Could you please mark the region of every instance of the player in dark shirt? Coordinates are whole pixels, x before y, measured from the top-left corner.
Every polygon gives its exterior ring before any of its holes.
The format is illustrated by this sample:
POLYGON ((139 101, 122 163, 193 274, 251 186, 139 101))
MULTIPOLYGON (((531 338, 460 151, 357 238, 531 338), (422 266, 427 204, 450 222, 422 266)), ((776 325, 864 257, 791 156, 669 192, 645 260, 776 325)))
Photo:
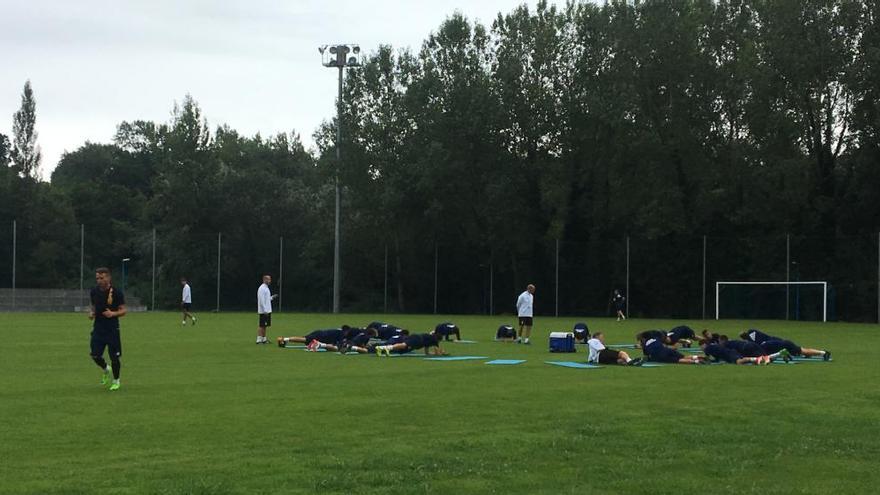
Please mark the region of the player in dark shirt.
POLYGON ((716 333, 709 333, 707 329, 702 331, 701 348, 704 342, 711 344, 716 344, 725 349, 729 350, 743 358, 753 358, 757 359, 756 364, 768 364, 777 358, 781 358, 786 362, 790 361, 790 355, 788 351, 784 349, 774 353, 769 353, 759 345, 753 342, 745 340, 731 340, 725 335, 720 335, 716 333))
POLYGON ((512 342, 516 340, 517 336, 516 329, 509 325, 501 325, 496 332, 495 341, 505 341, 512 342))
POLYGON ((409 331, 400 327, 382 322, 375 321, 366 326, 368 328, 372 328, 376 329, 377 333, 376 337, 381 340, 385 341, 397 334, 403 334, 408 335, 409 331))
POLYGON ((637 343, 639 347, 644 347, 644 342, 650 339, 658 340, 661 344, 666 344, 668 341, 668 337, 665 331, 659 330, 647 330, 636 334, 635 338, 637 343))
POLYGON ((442 336, 444 340, 451 340, 448 338, 452 335, 455 335, 455 340, 461 340, 460 330, 458 326, 451 322, 444 322, 437 325, 434 331, 438 336, 438 337, 442 336))
POLYGON ((821 357, 827 361, 831 359, 831 352, 827 350, 822 350, 802 347, 790 340, 784 339, 780 337, 772 336, 755 329, 751 329, 739 335, 742 339, 754 342, 760 345, 770 354, 776 353, 785 348, 791 355, 797 356, 814 357, 814 356, 821 357))
POLYGON ((732 364, 747 364, 751 363, 758 364, 767 364, 771 361, 766 356, 748 357, 744 356, 732 348, 723 345, 719 343, 708 340, 702 339, 700 345, 706 356, 717 362, 722 361, 732 364))
POLYGON ((370 352, 368 348, 370 339, 371 338, 376 336, 376 330, 373 328, 352 328, 345 332, 344 333, 342 342, 339 346, 338 350, 340 354, 345 354, 351 351, 362 353, 370 352))
POLYGON ((316 350, 319 348, 324 348, 334 351, 338 350, 338 346, 343 340, 345 334, 352 329, 347 325, 341 326, 343 327, 332 329, 315 330, 304 336, 278 337, 277 340, 278 347, 285 347, 287 343, 307 343, 309 350, 316 350))
POLYGON ((91 353, 91 358, 103 371, 101 383, 105 385, 109 385, 109 389, 114 391, 120 388, 121 361, 122 349, 120 333, 119 318, 125 316, 127 312, 125 298, 123 291, 113 286, 109 268, 101 267, 96 270, 96 286, 90 290, 90 307, 89 318, 93 320, 93 328, 90 341, 91 353), (112 363, 108 365, 103 357, 105 347, 112 363))
POLYGON ((693 329, 686 325, 682 325, 673 328, 666 333, 667 337, 667 343, 673 345, 680 345, 684 347, 691 347, 693 341, 697 339, 696 335, 693 329))
POLYGON ((424 354, 444 355, 446 354, 440 345, 440 339, 434 331, 424 334, 413 334, 406 336, 403 342, 390 345, 379 345, 375 347, 375 351, 378 356, 388 356, 393 352, 397 352, 402 353, 420 349, 424 349, 424 354))
POLYGON ((649 337, 641 343, 642 350, 646 361, 650 361, 662 363, 695 364, 702 364, 706 359, 702 356, 694 355, 686 356, 675 350, 664 345, 662 339, 658 339, 653 337, 649 337))
POLYGON ((583 322, 579 322, 574 324, 573 328, 573 332, 576 342, 586 343, 591 337, 588 328, 587 324, 583 322))

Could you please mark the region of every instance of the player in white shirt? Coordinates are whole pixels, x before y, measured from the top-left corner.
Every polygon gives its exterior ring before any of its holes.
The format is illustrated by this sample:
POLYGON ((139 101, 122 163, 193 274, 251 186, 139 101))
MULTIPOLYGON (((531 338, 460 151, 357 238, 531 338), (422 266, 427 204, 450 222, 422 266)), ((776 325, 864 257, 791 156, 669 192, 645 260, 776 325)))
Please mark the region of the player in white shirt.
POLYGON ((533 324, 534 298, 535 286, 529 283, 526 290, 518 296, 516 304, 519 323, 519 328, 518 337, 516 341, 518 343, 530 344, 529 340, 533 324))
POLYGON ((267 327, 271 326, 271 321, 272 307, 271 302, 278 296, 271 294, 269 287, 271 283, 271 276, 267 274, 262 276, 262 285, 258 288, 257 295, 257 306, 259 318, 258 332, 257 333, 256 344, 268 344, 268 340, 266 336, 266 331, 267 327))
POLYGON ((596 364, 617 364, 634 366, 638 366, 642 364, 641 358, 633 359, 625 352, 606 348, 604 344, 604 334, 601 332, 596 332, 587 342, 589 353, 588 362, 596 364))
POLYGON ((193 325, 197 323, 197 319, 191 312, 192 302, 191 289, 186 278, 185 277, 181 277, 180 281, 183 287, 182 292, 181 306, 183 314, 182 325, 186 325, 187 318, 191 319, 193 325))

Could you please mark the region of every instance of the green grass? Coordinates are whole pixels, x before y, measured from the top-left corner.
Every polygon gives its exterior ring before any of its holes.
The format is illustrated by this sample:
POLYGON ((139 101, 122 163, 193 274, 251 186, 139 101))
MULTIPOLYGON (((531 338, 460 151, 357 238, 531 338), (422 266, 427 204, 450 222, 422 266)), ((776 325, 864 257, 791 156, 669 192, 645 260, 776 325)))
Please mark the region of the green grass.
MULTIPOLYGON (((89 321, 80 314, 0 314, 0 494, 121 493, 198 494, 309 493, 610 493, 872 493, 876 486, 880 444, 880 366, 877 361, 880 333, 877 325, 723 321, 711 327, 732 335, 751 325, 813 347, 833 349, 834 362, 780 366, 675 366, 647 369, 608 367, 594 371, 547 366, 545 360, 585 360, 585 354, 550 355, 546 348, 546 333, 570 328, 575 319, 536 318, 535 346, 493 343, 494 329, 513 318, 453 316, 467 338, 481 343, 446 345, 453 354, 529 360, 517 366, 486 366, 480 361, 440 362, 303 352, 253 344, 256 314, 201 314, 197 327, 182 327, 176 313, 131 314, 123 319, 123 389, 112 394, 98 384, 100 372, 88 357, 89 321)), ((427 330, 446 316, 313 315, 276 313, 270 336, 297 334, 343 323, 363 325, 375 318, 417 330, 427 330)), ((592 330, 605 329, 608 343, 630 342, 636 331, 681 323, 669 321, 587 319, 592 330)))

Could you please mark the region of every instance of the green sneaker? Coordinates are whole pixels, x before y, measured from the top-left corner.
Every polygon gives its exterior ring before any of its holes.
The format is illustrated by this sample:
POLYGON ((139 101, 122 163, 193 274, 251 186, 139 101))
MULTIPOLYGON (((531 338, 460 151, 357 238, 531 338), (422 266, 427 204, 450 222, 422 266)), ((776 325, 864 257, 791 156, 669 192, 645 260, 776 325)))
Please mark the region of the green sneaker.
POLYGON ((114 382, 110 385, 109 390, 111 391, 115 391, 120 389, 120 382, 114 382))
POLYGON ((111 372, 112 371, 104 369, 106 370, 102 373, 101 382, 100 380, 101 385, 109 385, 112 381, 111 376, 111 372))
POLYGON ((788 363, 792 359, 789 351, 788 350, 783 348, 779 353, 785 363, 788 363))

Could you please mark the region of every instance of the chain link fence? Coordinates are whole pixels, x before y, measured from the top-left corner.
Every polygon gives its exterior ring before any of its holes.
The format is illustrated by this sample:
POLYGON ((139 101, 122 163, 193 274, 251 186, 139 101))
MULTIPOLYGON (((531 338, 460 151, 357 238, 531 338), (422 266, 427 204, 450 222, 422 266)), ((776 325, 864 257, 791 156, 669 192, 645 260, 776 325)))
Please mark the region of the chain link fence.
MULTIPOLYGON (((648 239, 635 236, 579 241, 549 240, 495 250, 442 240, 406 244, 393 242, 342 243, 342 311, 381 313, 512 314, 516 297, 529 282, 537 285, 536 314, 602 316, 614 314, 609 298, 616 288, 626 294, 629 317, 706 319, 715 317, 716 281, 824 281, 828 283, 828 320, 880 322, 880 234, 818 238, 782 234, 758 237, 672 236, 648 239)), ((41 239, 33 227, 13 222, 0 227, 0 310, 35 310, 24 302, 26 289, 62 289, 70 291, 67 300, 78 297, 81 306, 87 304, 83 290, 92 287, 95 267, 111 267, 115 284, 121 286, 147 310, 176 309, 180 303, 181 277, 188 278, 197 311, 255 310, 255 295, 262 274, 272 274, 277 310, 329 312, 332 308, 333 243, 285 237, 282 232, 190 232, 162 230, 131 231, 120 225, 72 225, 41 239)), ((816 319, 815 311, 801 308, 802 292, 783 285, 785 309, 774 309, 771 318, 816 319)))

